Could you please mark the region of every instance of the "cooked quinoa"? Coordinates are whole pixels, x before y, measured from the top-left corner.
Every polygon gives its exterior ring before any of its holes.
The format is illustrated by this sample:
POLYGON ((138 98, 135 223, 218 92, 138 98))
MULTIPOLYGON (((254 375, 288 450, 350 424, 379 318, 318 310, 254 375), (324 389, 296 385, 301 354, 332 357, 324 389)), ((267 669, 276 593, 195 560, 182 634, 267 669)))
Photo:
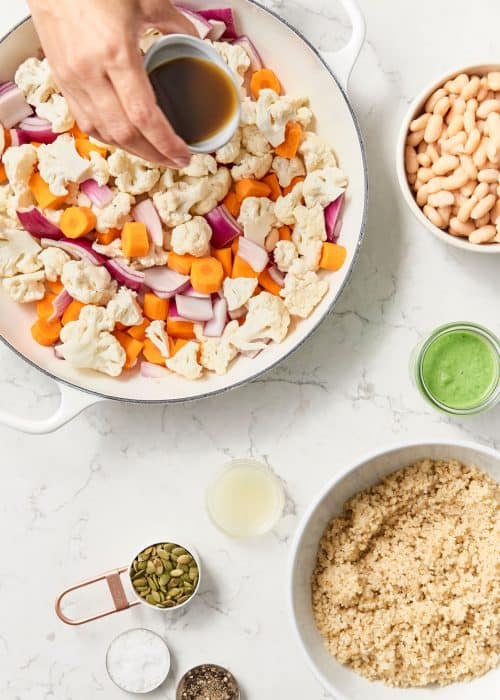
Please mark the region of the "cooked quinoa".
POLYGON ((436 461, 425 459, 390 475, 373 487, 357 494, 345 503, 342 514, 331 521, 321 539, 312 584, 312 602, 316 623, 330 653, 339 661, 371 680, 380 680, 391 686, 405 687, 466 681, 482 675, 498 664, 500 651, 500 485, 485 473, 455 461, 436 461))

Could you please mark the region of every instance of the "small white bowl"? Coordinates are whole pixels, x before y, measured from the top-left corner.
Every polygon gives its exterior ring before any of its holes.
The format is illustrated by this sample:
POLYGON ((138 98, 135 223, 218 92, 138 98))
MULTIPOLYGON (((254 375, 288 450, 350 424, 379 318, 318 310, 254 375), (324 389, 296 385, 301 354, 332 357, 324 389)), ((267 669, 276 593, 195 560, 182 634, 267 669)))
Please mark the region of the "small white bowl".
POLYGON ((500 254, 500 244, 473 244, 466 239, 452 235, 432 224, 415 201, 414 194, 408 181, 405 168, 405 144, 410 124, 421 111, 428 98, 447 81, 454 78, 461 73, 483 75, 491 71, 500 71, 500 64, 477 63, 463 67, 457 70, 449 71, 423 89, 411 104, 401 126, 397 147, 396 163, 397 175, 403 195, 410 209, 423 226, 438 239, 456 248, 479 253, 493 253, 500 254))
POLYGON ((383 451, 377 451, 350 465, 328 483, 304 515, 297 529, 291 549, 288 573, 288 607, 295 635, 311 669, 321 683, 336 700, 446 700, 498 700, 498 689, 500 685, 500 667, 470 682, 439 687, 402 689, 389 687, 379 682, 372 682, 340 663, 329 654, 315 624, 311 602, 311 582, 320 539, 330 519, 340 514, 345 501, 356 493, 373 485, 386 475, 426 457, 434 459, 457 459, 465 464, 478 467, 500 482, 500 453, 489 448, 471 443, 429 443, 395 445, 383 451))

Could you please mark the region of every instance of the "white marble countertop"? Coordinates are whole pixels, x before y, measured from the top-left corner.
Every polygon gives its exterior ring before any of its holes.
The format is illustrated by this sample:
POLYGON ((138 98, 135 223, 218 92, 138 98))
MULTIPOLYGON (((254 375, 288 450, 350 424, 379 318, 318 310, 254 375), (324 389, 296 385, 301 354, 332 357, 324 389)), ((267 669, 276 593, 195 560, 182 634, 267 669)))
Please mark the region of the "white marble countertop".
MULTIPOLYGON (((187 406, 144 408, 107 402, 90 409, 59 432, 45 437, 31 437, 0 428, 2 491, 0 502, 1 561, 0 566, 0 697, 4 700, 117 700, 123 696, 105 676, 105 648, 116 634, 131 627, 146 625, 165 636, 175 660, 170 682, 154 697, 174 699, 174 681, 191 665, 209 660, 228 665, 241 681, 247 700, 308 699, 327 697, 308 670, 292 637, 285 606, 284 587, 289 538, 306 506, 328 478, 346 462, 386 443, 430 438, 469 439, 500 447, 498 411, 462 422, 437 415, 421 399, 410 382, 407 358, 418 340, 437 325, 454 320, 476 320, 500 332, 498 299, 500 259, 463 253, 439 244, 417 224, 400 198, 393 165, 395 141, 400 120, 412 96, 441 70, 497 55, 500 6, 488 0, 454 0, 422 0, 416 5, 396 0, 360 0, 369 26, 367 40, 351 80, 351 96, 366 138, 371 176, 371 203, 367 237, 350 284, 333 314, 309 343, 290 360, 259 381, 220 398, 187 406), (60 623, 53 612, 54 597, 63 587, 107 568, 127 563, 135 546, 171 529, 197 544, 209 571, 203 591, 186 615, 173 623, 147 610, 133 610, 75 630, 60 623), (204 489, 217 468, 229 458, 250 455, 269 462, 287 485, 287 513, 273 534, 257 543, 234 542, 219 534, 210 524, 204 510, 204 489)), ((57 403, 57 393, 49 381, 0 345, 0 403, 21 414, 44 415, 57 403)), ((324 49, 338 48, 349 29, 331 0, 286 0, 272 4, 324 49)), ((26 12, 24 1, 1 3, 0 35, 26 12)))

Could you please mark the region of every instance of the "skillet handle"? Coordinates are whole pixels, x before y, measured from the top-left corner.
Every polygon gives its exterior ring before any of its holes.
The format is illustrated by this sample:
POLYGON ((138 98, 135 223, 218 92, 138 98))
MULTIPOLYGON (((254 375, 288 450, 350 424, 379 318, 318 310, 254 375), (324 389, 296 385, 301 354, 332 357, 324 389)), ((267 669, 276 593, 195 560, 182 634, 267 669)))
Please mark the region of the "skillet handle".
POLYGON ((352 26, 352 31, 351 36, 346 46, 338 51, 334 52, 321 52, 323 57, 326 62, 332 69, 343 88, 347 90, 350 75, 358 57, 366 35, 366 22, 357 0, 341 0, 352 26))
POLYGON ((56 382, 60 392, 61 398, 60 403, 53 415, 42 419, 34 419, 18 417, 6 411, 0 411, 0 423, 6 426, 26 433, 35 434, 48 434, 58 429, 78 415, 86 408, 102 400, 101 398, 72 388, 62 383, 56 382))

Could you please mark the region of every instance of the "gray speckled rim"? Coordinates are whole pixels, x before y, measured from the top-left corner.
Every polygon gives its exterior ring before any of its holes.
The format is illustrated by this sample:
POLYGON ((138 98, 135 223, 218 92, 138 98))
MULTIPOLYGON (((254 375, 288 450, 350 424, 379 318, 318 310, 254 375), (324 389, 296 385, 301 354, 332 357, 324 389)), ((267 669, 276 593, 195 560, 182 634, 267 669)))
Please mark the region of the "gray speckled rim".
MULTIPOLYGON (((37 364, 28 358, 0 334, 1 341, 27 363, 58 383, 63 384, 71 388, 105 400, 118 401, 126 403, 148 405, 157 405, 187 403, 221 395, 254 381, 273 369, 298 351, 312 336, 331 313, 351 278, 354 267, 358 259, 360 248, 365 236, 367 219, 368 201, 368 171, 365 144, 358 120, 345 91, 332 70, 318 50, 302 33, 274 11, 262 5, 255 0, 245 0, 250 4, 272 16, 297 35, 303 42, 316 56, 331 76, 342 95, 349 110, 358 138, 362 156, 365 186, 365 195, 363 203, 363 214, 358 241, 354 254, 345 278, 335 298, 311 331, 288 352, 269 366, 253 375, 230 386, 193 396, 182 398, 151 399, 136 399, 104 394, 79 385, 60 377, 37 364)), ((28 16, 17 24, 0 39, 0 44, 20 27, 32 18, 28 16)))

